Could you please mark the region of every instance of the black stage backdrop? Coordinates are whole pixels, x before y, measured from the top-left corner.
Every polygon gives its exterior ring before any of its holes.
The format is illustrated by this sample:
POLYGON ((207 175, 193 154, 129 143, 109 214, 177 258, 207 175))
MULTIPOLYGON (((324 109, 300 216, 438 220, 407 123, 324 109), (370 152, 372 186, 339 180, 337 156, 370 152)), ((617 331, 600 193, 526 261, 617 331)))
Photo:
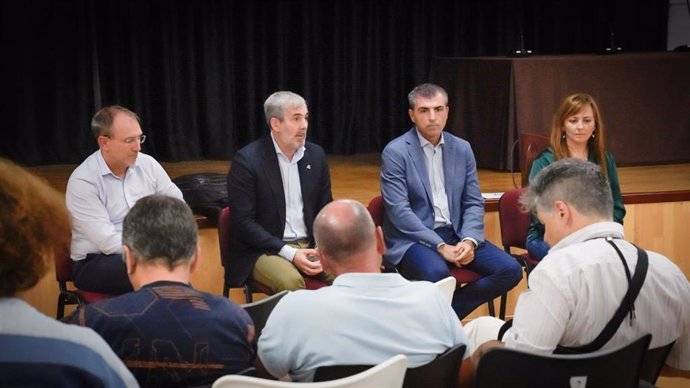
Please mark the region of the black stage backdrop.
POLYGON ((534 54, 596 53, 608 46, 613 31, 617 45, 628 51, 662 51, 666 45, 668 4, 663 0, 578 0, 562 1, 512 0, 420 1, 407 5, 399 1, 143 0, 6 0, 0 3, 3 59, 3 119, 0 155, 26 165, 77 163, 97 148, 89 129, 90 118, 99 107, 108 104, 123 104, 140 115, 144 132, 149 137, 142 150, 163 161, 230 159, 235 151, 268 130, 263 117, 263 100, 275 90, 293 90, 308 99, 311 119, 309 137, 333 155, 380 151, 385 144, 411 126, 407 113, 406 93, 416 84, 427 81, 433 57, 482 56, 503 56, 519 47, 521 38, 534 54))

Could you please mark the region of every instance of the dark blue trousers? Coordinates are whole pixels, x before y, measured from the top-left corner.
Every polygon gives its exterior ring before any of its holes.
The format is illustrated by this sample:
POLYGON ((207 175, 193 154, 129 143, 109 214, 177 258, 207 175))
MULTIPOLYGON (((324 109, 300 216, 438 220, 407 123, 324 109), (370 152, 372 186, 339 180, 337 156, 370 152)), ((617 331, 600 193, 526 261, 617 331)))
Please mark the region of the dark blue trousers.
MULTIPOLYGON (((522 268, 514 258, 488 241, 486 241, 476 248, 474 261, 464 267, 481 275, 482 278, 463 287, 457 287, 451 305, 461 320, 479 306, 495 298, 512 289, 522 279, 522 268)), ((417 243, 413 245, 407 250, 398 266, 399 272, 405 277, 412 280, 426 280, 434 282, 450 276, 449 269, 453 265, 445 260, 436 250, 417 243)), ((457 244, 460 239, 450 227, 435 229, 437 234, 448 244, 457 244)))
POLYGON ((82 290, 109 294, 118 295, 133 291, 133 288, 128 277, 125 263, 122 254, 88 254, 84 260, 75 261, 73 268, 73 282, 76 287, 82 290))

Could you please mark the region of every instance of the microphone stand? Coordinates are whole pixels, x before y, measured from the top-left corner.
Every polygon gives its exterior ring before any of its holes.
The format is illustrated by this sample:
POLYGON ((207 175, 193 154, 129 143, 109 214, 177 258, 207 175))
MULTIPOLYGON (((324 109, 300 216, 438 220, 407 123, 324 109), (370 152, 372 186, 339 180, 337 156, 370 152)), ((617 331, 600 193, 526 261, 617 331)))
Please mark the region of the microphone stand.
POLYGON ((605 48, 603 54, 609 55, 613 54, 617 54, 622 52, 622 48, 620 46, 616 46, 615 41, 615 34, 612 29, 611 25, 609 25, 610 33, 610 46, 605 48))
POLYGON ((524 33, 522 19, 522 2, 520 2, 520 16, 518 19, 518 24, 520 39, 520 44, 518 49, 509 52, 508 57, 527 57, 532 54, 532 50, 526 48, 525 45, 524 33))

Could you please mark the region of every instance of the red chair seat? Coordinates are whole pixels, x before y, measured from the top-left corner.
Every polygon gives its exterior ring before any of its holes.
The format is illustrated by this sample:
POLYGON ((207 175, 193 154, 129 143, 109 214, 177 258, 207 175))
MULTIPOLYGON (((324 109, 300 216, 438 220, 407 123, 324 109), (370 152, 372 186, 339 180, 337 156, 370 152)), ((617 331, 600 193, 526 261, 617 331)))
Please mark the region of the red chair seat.
POLYGON ((451 276, 453 276, 456 280, 457 284, 462 284, 471 283, 480 279, 481 275, 468 269, 464 268, 452 268, 450 271, 451 276))
POLYGON ((81 290, 73 290, 73 292, 79 295, 83 299, 85 303, 92 303, 111 298, 113 297, 113 295, 81 290))
POLYGON ((306 289, 313 290, 328 286, 328 284, 324 282, 317 279, 309 278, 305 278, 306 289))
POLYGON ((68 287, 68 283, 72 283, 72 270, 74 262, 70 257, 69 252, 65 251, 60 254, 55 255, 54 262, 55 266, 56 278, 59 288, 59 293, 57 303, 57 311, 56 315, 57 319, 62 319, 64 315, 65 306, 75 304, 81 307, 86 304, 114 297, 115 295, 93 292, 77 289, 73 287, 68 287))
POLYGON ((531 271, 539 262, 538 260, 532 258, 529 254, 525 252, 526 253, 518 254, 511 253, 512 256, 516 258, 526 269, 526 273, 527 271, 528 275, 531 271))

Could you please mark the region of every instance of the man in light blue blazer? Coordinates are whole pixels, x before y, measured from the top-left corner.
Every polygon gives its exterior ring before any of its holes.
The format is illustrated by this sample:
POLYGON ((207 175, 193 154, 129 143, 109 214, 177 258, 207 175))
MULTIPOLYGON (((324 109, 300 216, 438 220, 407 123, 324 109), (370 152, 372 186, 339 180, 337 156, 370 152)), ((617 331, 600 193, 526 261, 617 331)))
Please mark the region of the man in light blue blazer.
POLYGON ((386 146, 382 154, 381 189, 385 205, 383 228, 387 249, 384 259, 395 266, 407 278, 434 282, 448 276, 450 266, 465 267, 482 275, 481 279, 456 290, 451 304, 461 320, 480 305, 512 289, 522 278, 521 266, 511 256, 484 239, 484 203, 479 186, 475 159, 469 142, 444 131, 449 109, 447 92, 436 84, 423 84, 414 88, 408 95, 410 117, 415 126, 386 146))

